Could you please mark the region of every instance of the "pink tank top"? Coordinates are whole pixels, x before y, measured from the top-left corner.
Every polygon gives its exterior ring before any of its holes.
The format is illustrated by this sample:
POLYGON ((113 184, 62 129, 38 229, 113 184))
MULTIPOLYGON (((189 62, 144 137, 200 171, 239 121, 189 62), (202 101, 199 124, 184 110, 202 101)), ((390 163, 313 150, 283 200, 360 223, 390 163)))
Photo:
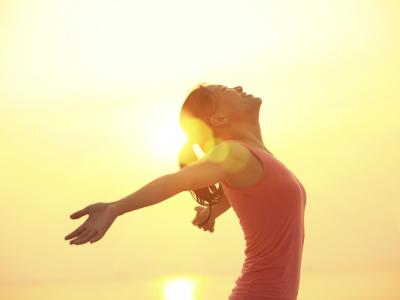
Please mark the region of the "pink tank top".
POLYGON ((246 244, 245 253, 245 259, 240 275, 235 282, 235 286, 232 290, 228 300, 296 300, 299 286, 302 254, 304 239, 304 216, 306 201, 306 193, 302 184, 288 168, 271 154, 262 149, 251 146, 243 142, 238 141, 257 157, 262 164, 264 169, 262 178, 250 187, 242 188, 233 188, 223 180, 221 184, 225 194, 239 220, 243 231, 246 244))

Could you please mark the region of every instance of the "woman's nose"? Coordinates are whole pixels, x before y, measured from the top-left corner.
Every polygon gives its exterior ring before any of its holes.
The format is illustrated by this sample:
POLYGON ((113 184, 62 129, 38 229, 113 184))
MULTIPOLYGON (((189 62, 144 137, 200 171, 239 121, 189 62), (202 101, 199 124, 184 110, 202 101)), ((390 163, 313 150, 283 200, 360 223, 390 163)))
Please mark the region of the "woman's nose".
POLYGON ((241 93, 243 90, 241 86, 240 86, 236 86, 235 89, 239 90, 241 93))

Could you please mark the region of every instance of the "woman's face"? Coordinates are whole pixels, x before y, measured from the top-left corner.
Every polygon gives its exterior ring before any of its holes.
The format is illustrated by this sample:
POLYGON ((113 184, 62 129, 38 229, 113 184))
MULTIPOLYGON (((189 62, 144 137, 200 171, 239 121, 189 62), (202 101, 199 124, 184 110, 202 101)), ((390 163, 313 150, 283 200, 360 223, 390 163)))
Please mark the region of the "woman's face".
POLYGON ((223 85, 210 85, 206 87, 214 94, 216 102, 217 107, 217 111, 229 118, 233 120, 244 120, 249 117, 254 119, 254 114, 257 113, 257 117, 260 106, 262 102, 261 98, 248 94, 244 92, 241 86, 237 86, 233 88, 229 88, 223 85))

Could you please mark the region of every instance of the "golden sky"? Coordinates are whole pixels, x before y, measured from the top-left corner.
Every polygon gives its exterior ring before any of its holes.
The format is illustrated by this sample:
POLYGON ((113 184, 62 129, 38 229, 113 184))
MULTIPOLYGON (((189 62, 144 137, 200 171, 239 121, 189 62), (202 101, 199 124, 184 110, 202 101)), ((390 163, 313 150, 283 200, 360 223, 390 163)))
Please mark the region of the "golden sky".
POLYGON ((94 202, 118 200, 159 176, 178 170, 177 153, 184 138, 179 128, 179 110, 188 92, 201 81, 232 86, 241 85, 244 91, 263 98, 260 119, 265 145, 301 179, 307 191, 306 230, 299 300, 336 299, 378 299, 397 300, 396 280, 400 275, 400 203, 398 198, 400 129, 400 5, 398 1, 341 0, 337 1, 184 1, 0 0, 0 194, 1 204, 0 291, 10 299, 53 299, 54 295, 68 299, 107 299, 117 289, 121 299, 130 299, 133 289, 139 299, 162 299, 162 281, 181 277, 197 281, 197 300, 227 298, 243 262, 244 241, 238 220, 231 209, 217 220, 214 234, 204 232, 191 224, 196 203, 189 193, 181 193, 162 203, 122 216, 98 243, 72 247, 62 238, 85 219, 69 220, 69 214, 94 202))

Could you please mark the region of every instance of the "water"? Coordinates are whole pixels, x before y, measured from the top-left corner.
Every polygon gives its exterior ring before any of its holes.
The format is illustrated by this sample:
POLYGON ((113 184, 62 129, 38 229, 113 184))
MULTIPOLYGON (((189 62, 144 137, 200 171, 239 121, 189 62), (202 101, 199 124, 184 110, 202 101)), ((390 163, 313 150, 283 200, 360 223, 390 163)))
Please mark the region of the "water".
MULTIPOLYGON (((77 300, 109 300, 113 299, 164 300, 163 293, 163 287, 157 278, 144 280, 131 280, 127 279, 105 280, 95 282, 85 281, 78 282, 70 281, 48 283, 44 282, 18 283, 0 284, 0 298, 7 300, 68 300, 72 299, 77 300)), ((375 300, 379 299, 390 300, 400 300, 400 271, 390 270, 370 270, 368 271, 335 271, 329 272, 313 271, 303 272, 302 274, 298 300, 375 300)), ((234 283, 236 274, 227 276, 193 276, 189 278, 198 281, 192 300, 226 300, 234 283)))

